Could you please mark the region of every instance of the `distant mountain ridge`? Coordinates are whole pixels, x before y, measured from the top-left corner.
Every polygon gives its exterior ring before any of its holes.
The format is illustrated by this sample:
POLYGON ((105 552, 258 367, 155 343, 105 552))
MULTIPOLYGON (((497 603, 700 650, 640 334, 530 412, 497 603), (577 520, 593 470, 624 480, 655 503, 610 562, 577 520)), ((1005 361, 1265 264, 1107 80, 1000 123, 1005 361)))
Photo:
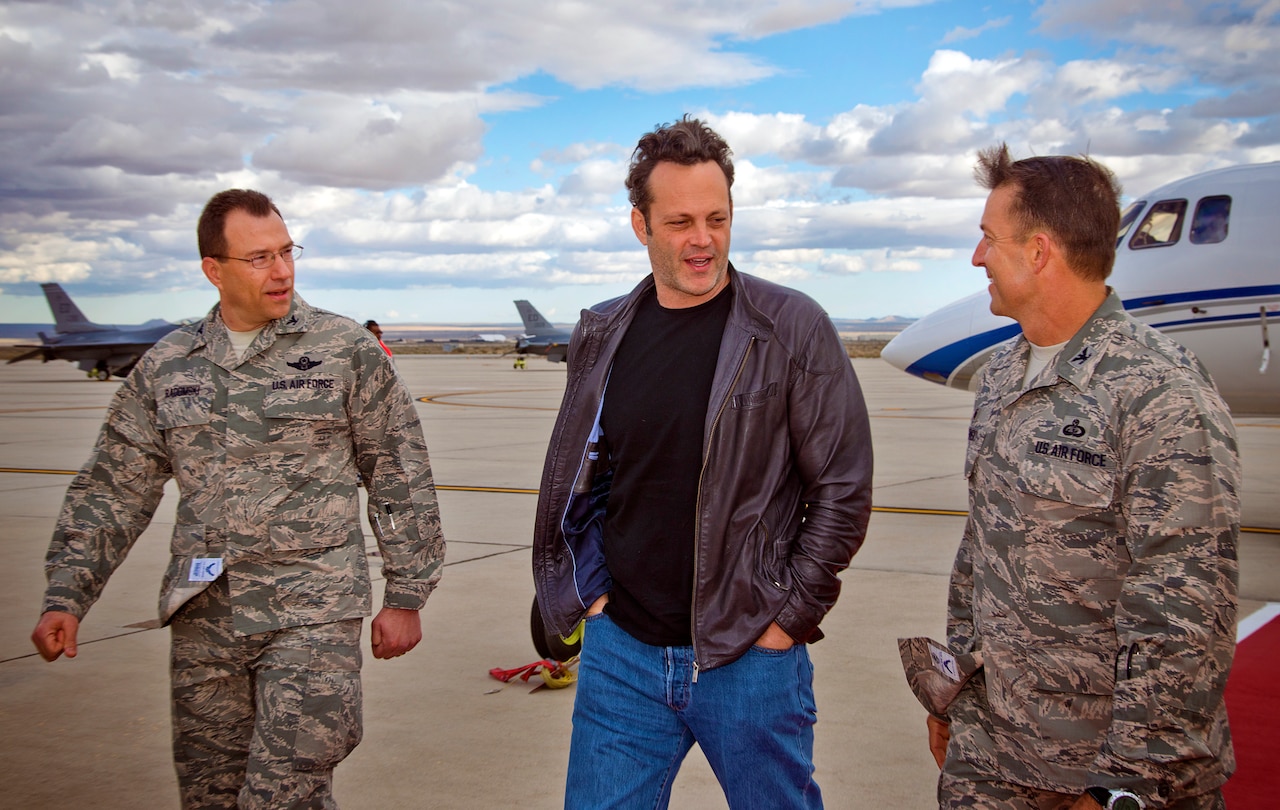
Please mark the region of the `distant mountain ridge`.
POLYGON ((869 319, 857 319, 831 318, 834 324, 839 332, 872 332, 895 333, 900 332, 916 320, 899 316, 886 316, 881 318, 869 319))

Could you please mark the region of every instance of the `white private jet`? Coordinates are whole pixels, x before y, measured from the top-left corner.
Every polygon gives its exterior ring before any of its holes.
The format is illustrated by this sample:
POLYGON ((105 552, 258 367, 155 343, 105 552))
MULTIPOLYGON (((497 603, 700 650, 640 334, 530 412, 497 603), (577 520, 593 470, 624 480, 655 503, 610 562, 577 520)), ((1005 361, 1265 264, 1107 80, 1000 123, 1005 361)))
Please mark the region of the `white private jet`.
MULTIPOLYGON (((1267 322, 1280 319, 1280 192, 1280 162, 1225 168, 1194 175, 1163 186, 1137 199, 1124 211, 1118 236, 1116 262, 1109 283, 1117 290, 1128 312, 1184 344, 1206 365, 1234 415, 1280 415, 1280 368, 1271 364, 1267 322)), ((1011 319, 990 314, 988 293, 983 291, 949 304, 909 326, 885 347, 881 356, 896 367, 927 380, 967 390, 999 344, 1018 335, 1021 328, 1011 319)))

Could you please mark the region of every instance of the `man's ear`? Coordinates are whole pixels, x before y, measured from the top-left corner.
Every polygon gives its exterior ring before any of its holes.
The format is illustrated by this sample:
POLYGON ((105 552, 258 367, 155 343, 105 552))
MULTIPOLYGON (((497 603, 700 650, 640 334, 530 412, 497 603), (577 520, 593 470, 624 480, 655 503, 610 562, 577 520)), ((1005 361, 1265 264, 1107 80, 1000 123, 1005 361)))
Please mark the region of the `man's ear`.
POLYGON ((641 244, 648 245, 648 229, 643 215, 637 207, 633 207, 631 214, 631 222, 633 230, 641 244))
POLYGON ((1043 232, 1038 232, 1027 242, 1028 259, 1034 271, 1038 273, 1044 270, 1050 259, 1057 251, 1057 245, 1049 235, 1043 232))
POLYGON ((203 257, 201 266, 203 272, 210 283, 221 291, 222 287, 222 279, 221 275, 222 267, 220 263, 215 259, 210 257, 203 257))

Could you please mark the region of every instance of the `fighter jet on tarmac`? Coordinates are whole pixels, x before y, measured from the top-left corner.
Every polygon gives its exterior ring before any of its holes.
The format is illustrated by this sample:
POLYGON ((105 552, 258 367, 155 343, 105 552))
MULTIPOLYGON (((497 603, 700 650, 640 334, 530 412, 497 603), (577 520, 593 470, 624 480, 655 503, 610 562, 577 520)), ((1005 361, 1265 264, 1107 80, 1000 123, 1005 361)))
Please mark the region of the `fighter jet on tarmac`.
POLYGON ((571 331, 566 331, 553 326, 528 300, 518 300, 514 302, 521 316, 524 325, 525 333, 517 337, 515 352, 518 356, 514 366, 520 368, 524 367, 524 356, 530 354, 545 355, 549 362, 565 362, 571 331))
POLYGON ((51 336, 39 331, 40 343, 17 346, 30 351, 9 360, 10 364, 39 357, 44 362, 60 359, 76 362, 91 379, 108 380, 112 375, 126 377, 139 358, 155 343, 180 325, 157 319, 135 326, 98 325, 88 320, 58 283, 46 283, 41 285, 55 320, 55 334, 51 336))

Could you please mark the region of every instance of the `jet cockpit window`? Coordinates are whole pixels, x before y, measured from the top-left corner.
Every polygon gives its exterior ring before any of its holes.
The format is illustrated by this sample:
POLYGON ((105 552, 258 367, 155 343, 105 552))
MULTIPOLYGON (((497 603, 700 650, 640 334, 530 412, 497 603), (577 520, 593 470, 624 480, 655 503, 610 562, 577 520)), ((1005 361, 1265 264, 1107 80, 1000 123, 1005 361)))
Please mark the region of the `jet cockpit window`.
POLYGON ((1174 245, 1180 238, 1188 201, 1184 200, 1167 200, 1154 203, 1130 240, 1130 247, 1136 249, 1174 245))
POLYGON ((1190 242, 1194 244, 1211 244, 1224 241, 1227 236, 1231 203, 1231 198, 1225 195, 1205 197, 1198 202, 1190 231, 1190 242))
POLYGON ((1123 213, 1117 236, 1116 246, 1118 249, 1131 228, 1147 203, 1143 200, 1133 202, 1127 207, 1123 213))

